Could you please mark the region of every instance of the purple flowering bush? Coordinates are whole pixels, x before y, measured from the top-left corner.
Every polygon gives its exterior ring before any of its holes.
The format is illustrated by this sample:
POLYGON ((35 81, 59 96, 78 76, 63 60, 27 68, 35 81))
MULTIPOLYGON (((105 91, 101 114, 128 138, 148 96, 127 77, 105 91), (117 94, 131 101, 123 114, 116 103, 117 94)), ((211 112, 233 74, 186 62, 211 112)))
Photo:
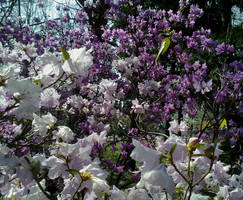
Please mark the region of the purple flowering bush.
POLYGON ((98 1, 92 4, 86 2, 84 8, 77 11, 75 17, 71 19, 68 8, 61 9, 66 13, 62 19, 44 21, 38 32, 20 22, 6 20, 0 36, 0 112, 0 196, 4 199, 47 199, 51 200, 82 199, 93 200, 97 199, 112 200, 160 200, 221 199, 240 200, 243 196, 242 184, 243 180, 241 142, 243 130, 243 106, 242 97, 243 75, 243 62, 238 57, 233 45, 214 40, 211 35, 211 31, 197 26, 197 19, 203 15, 203 10, 196 5, 180 0, 178 12, 161 10, 145 9, 133 1, 98 1), (90 22, 98 22, 96 17, 102 17, 109 23, 99 24, 100 29, 95 29, 90 22), (102 16, 95 16, 102 5, 105 10, 102 16), (132 7, 133 13, 125 12, 128 5, 132 7))

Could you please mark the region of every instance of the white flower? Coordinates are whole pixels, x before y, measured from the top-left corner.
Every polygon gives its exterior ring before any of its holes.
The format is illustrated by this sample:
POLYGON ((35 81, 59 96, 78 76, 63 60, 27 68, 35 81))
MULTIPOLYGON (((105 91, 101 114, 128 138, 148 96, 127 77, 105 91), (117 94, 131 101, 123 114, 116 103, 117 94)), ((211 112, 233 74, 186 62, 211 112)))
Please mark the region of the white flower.
POLYGON ((115 186, 113 184, 113 188, 114 189, 110 190, 109 195, 110 193, 110 200, 127 200, 127 196, 124 192, 120 190, 115 186))
POLYGON ((11 78, 17 77, 17 75, 18 75, 20 71, 20 67, 16 66, 16 64, 7 64, 9 65, 4 65, 4 67, 0 67, 0 76, 1 76, 6 79, 11 78))
POLYGON ((69 74, 73 74, 80 75, 85 78, 88 74, 89 67, 90 68, 93 64, 93 58, 89 51, 86 51, 86 48, 81 48, 79 49, 73 49, 68 51, 70 58, 64 62, 63 66, 62 67, 65 72, 69 74))
POLYGON ((59 105, 59 99, 61 95, 60 96, 54 88, 48 88, 44 90, 41 94, 41 105, 47 107, 55 107, 59 105))
POLYGON ((58 131, 57 131, 53 133, 55 137, 55 138, 59 139, 60 138, 65 142, 71 142, 74 138, 74 134, 70 128, 66 126, 58 126, 58 131))
POLYGON ((132 100, 132 107, 130 108, 134 109, 134 112, 137 113, 144 113, 145 111, 142 105, 140 104, 139 103, 138 99, 134 99, 136 100, 132 100))
MULTIPOLYGON (((58 60, 54 60, 54 61, 51 62, 53 63, 49 63, 43 66, 41 69, 40 73, 45 76, 59 76, 57 75, 61 74, 62 70, 60 68, 60 63, 58 63, 58 60)), ((48 59, 50 58, 51 60, 51 57, 47 57, 46 56, 46 60, 48 58, 48 59)))
POLYGON ((173 154, 173 159, 174 163, 176 163, 187 162, 188 158, 188 152, 186 149, 186 144, 182 137, 179 137, 173 134, 170 134, 170 137, 165 141, 164 141, 159 138, 157 140, 157 150, 163 153, 166 153, 170 151, 171 147, 175 144, 176 144, 176 147, 173 154))
POLYGON ((238 188, 234 189, 234 190, 230 192, 229 199, 230 200, 242 200, 243 194, 243 190, 241 188, 238 188))
POLYGON ((89 199, 91 195, 92 196, 100 198, 104 195, 104 192, 108 192, 109 190, 109 186, 106 182, 105 179, 107 176, 107 172, 102 169, 99 167, 100 161, 96 158, 92 163, 84 167, 79 171, 80 175, 75 175, 71 180, 69 179, 65 179, 64 182, 64 189, 62 192, 63 195, 71 194, 73 195, 76 190, 76 189, 81 182, 82 180, 82 184, 80 188, 80 192, 83 188, 87 188, 84 199, 89 199))
POLYGON ((243 173, 242 171, 240 175, 234 175, 236 174, 232 175, 232 177, 228 180, 230 181, 229 185, 232 187, 238 188, 236 187, 242 187, 243 185, 243 173))
POLYGON ((0 52, 0 56, 1 56, 4 63, 4 64, 11 63, 18 63, 24 60, 26 60, 30 61, 31 59, 31 57, 36 57, 37 55, 36 48, 32 45, 24 45, 18 42, 14 44, 14 48, 12 49, 8 48, 1 48, 1 50, 3 49, 3 51, 0 52))
POLYGON ((196 80, 194 80, 193 86, 196 91, 196 92, 200 92, 200 90, 202 94, 204 94, 211 91, 212 89, 212 80, 210 80, 207 82, 204 81, 200 82, 196 80))
POLYGON ((152 90, 157 91, 158 91, 158 90, 160 86, 160 82, 157 82, 153 80, 145 80, 144 83, 139 83, 138 85, 139 93, 142 95, 146 95, 144 96, 151 95, 152 90))
POLYGON ((179 125, 177 120, 174 120, 169 122, 170 126, 168 130, 171 132, 173 132, 177 134, 180 130, 180 125, 179 125))
POLYGON ((173 120, 173 121, 168 122, 170 123, 170 126, 168 130, 169 130, 171 134, 171 132, 178 134, 179 131, 180 133, 181 131, 182 135, 186 135, 187 131, 188 131, 188 127, 186 123, 183 121, 179 122, 181 123, 179 125, 177 120, 173 120))
POLYGON ((25 59, 29 61, 30 61, 31 56, 32 57, 34 57, 38 56, 37 52, 37 48, 35 48, 33 44, 31 44, 25 45, 19 42, 17 43, 15 43, 14 46, 14 50, 18 52, 19 56, 20 55, 22 56, 20 57, 23 61, 25 59))
POLYGON ((219 193, 218 191, 217 195, 224 198, 228 198, 229 196, 229 190, 228 192, 229 186, 225 185, 223 187, 219 187, 219 193))
POLYGON ((32 122, 33 130, 34 132, 38 132, 39 135, 43 137, 45 137, 48 129, 49 129, 56 123, 57 119, 53 116, 51 115, 53 114, 49 113, 46 115, 42 115, 44 116, 40 117, 34 113, 33 114, 34 120, 32 122))
POLYGON ((43 86, 47 86, 51 84, 57 80, 61 75, 63 72, 61 58, 55 56, 50 54, 45 53, 45 54, 41 56, 36 64, 36 68, 38 69, 38 75, 33 78, 36 80, 40 80, 40 81, 43 86))
POLYGON ((7 99, 6 95, 6 91, 4 87, 0 87, 0 112, 5 110, 9 105, 11 105, 12 102, 7 99))
POLYGON ((65 106, 70 105, 75 108, 80 109, 84 106, 86 105, 84 104, 88 101, 87 100, 82 98, 82 96, 72 95, 73 96, 69 96, 66 101, 65 106))
POLYGON ((185 136, 187 134, 188 128, 187 124, 183 121, 181 121, 180 124, 180 129, 182 136, 185 136))
POLYGON ((137 189, 131 188, 133 189, 129 192, 127 200, 151 200, 151 199, 148 195, 146 191, 147 190, 141 189, 137 189))
MULTIPOLYGON (((0 165, 2 169, 5 168, 6 168, 6 172, 8 172, 12 170, 17 166, 19 162, 17 157, 10 153, 10 149, 7 146, 0 143, 0 165)), ((1 172, 2 174, 2 171, 1 172)))
POLYGON ((104 192, 108 192, 109 190, 109 186, 106 182, 106 181, 102 179, 95 176, 91 176, 91 180, 93 185, 93 188, 92 188, 94 192, 97 196, 98 197, 102 197, 104 194, 104 192))
POLYGON ((175 184, 171 176, 169 176, 167 172, 164 164, 161 164, 157 166, 157 167, 150 171, 146 172, 145 173, 142 177, 141 179, 145 182, 146 182, 154 186, 159 186, 166 189, 166 190, 171 196, 176 193, 174 192, 176 191, 175 184))
POLYGON ((138 141, 134 139, 133 140, 132 142, 135 147, 130 156, 132 158, 136 161, 141 162, 143 162, 143 166, 140 168, 144 171, 148 171, 154 168, 159 165, 160 155, 161 157, 161 152, 159 152, 150 148, 146 147, 143 145, 138 141))
POLYGON ((12 114, 15 114, 18 119, 24 118, 31 119, 32 119, 33 115, 33 113, 39 110, 40 94, 42 90, 39 86, 35 85, 28 79, 18 80, 14 80, 10 79, 9 81, 8 79, 8 90, 13 93, 13 94, 19 101, 19 106, 14 110, 13 110, 12 114))
POLYGON ((231 175, 227 174, 227 170, 228 171, 230 166, 224 166, 222 162, 218 161, 213 165, 212 172, 213 172, 212 174, 213 178, 214 178, 220 182, 227 183, 230 177, 230 176, 231 175))
MULTIPOLYGON (((98 198, 103 196, 104 194, 104 192, 108 192, 110 187, 109 186, 106 182, 105 180, 107 176, 107 172, 102 169, 99 167, 100 161, 97 159, 96 158, 93 162, 85 167, 80 171, 82 177, 83 175, 88 179, 85 181, 84 182, 83 187, 85 187, 91 191, 93 191, 98 198), (90 186, 92 187, 89 187, 90 186)), ((83 177, 81 178, 85 179, 83 177)))
POLYGON ((101 144, 102 145, 106 142, 107 136, 106 138, 107 134, 107 131, 103 130, 105 131, 100 132, 100 134, 98 134, 95 132, 88 136, 83 139, 83 141, 87 142, 87 144, 92 146, 97 143, 101 144))
POLYGON ((68 172, 66 172, 67 168, 67 167, 64 162, 65 162, 65 161, 61 159, 56 157, 57 156, 52 156, 50 157, 43 162, 43 165, 50 167, 51 167, 48 172, 48 176, 50 179, 54 179, 60 177, 58 176, 68 177, 68 172))
POLYGON ((149 185, 151 185, 155 187, 158 187, 165 188, 167 192, 172 196, 175 192, 175 187, 174 183, 172 179, 168 174, 164 165, 159 162, 160 160, 161 152, 146 147, 137 141, 137 140, 133 139, 133 144, 135 147, 130 156, 136 161, 143 162, 143 166, 141 168, 140 166, 141 174, 141 178, 137 186, 138 187, 140 188, 145 186, 149 191, 151 189, 149 185))
MULTIPOLYGON (((44 193, 40 190, 38 185, 36 184, 34 185, 28 189, 28 194, 21 197, 21 200, 47 200, 50 199, 46 197, 44 193)), ((44 189, 45 187, 45 179, 41 181, 40 183, 44 189)))
POLYGON ((101 89, 100 88, 100 93, 103 93, 104 94, 104 98, 109 101, 111 101, 115 100, 114 96, 113 96, 116 92, 117 87, 117 83, 115 81, 106 79, 103 79, 100 83, 99 85, 101 89))

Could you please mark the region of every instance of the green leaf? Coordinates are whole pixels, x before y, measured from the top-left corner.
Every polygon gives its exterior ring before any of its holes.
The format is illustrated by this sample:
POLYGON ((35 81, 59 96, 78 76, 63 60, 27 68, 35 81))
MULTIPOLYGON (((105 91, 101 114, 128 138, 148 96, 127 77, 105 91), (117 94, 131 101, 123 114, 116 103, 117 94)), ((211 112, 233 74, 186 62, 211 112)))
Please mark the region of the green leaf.
POLYGON ((41 84, 41 80, 39 79, 35 80, 34 79, 34 84, 39 85, 41 84))
POLYGON ((197 157, 206 156, 204 154, 192 154, 192 157, 197 157))
POLYGON ((38 159, 36 162, 32 162, 31 166, 32 170, 36 173, 39 173, 41 165, 41 163, 38 159))
POLYGON ((170 153, 168 154, 173 155, 174 152, 177 144, 173 144, 170 150, 170 153))
POLYGON ((66 171, 70 173, 74 176, 75 176, 75 174, 79 175, 81 178, 81 175, 79 171, 75 169, 67 169, 66 171))
POLYGON ((56 154, 56 158, 57 156, 58 158, 66 160, 66 157, 64 155, 60 154, 56 154))
POLYGON ((63 56, 65 60, 68 60, 70 57, 69 53, 67 52, 65 47, 63 47, 65 46, 61 47, 61 51, 63 56))
POLYGON ((205 146, 205 144, 196 143, 198 144, 195 145, 196 149, 199 149, 205 146))
POLYGON ((167 164, 171 164, 172 159, 172 155, 170 154, 162 154, 162 156, 167 160, 163 161, 167 164))
POLYGON ((155 61, 156 63, 158 60, 160 55, 162 55, 166 52, 170 45, 170 39, 167 37, 165 38, 164 39, 161 43, 161 46, 158 54, 155 61))

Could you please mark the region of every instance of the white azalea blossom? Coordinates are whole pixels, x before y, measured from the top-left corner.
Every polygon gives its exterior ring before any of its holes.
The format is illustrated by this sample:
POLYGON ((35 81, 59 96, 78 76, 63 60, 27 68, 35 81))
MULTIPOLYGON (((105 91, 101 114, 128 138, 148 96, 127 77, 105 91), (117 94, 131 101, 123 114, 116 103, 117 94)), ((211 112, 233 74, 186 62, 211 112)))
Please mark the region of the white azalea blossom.
POLYGON ((16 64, 9 64, 3 67, 0 67, 0 77, 4 78, 2 79, 16 78, 20 71, 20 67, 15 65, 16 64))
POLYGON ((142 177, 142 179, 143 181, 148 183, 154 186, 160 186, 161 188, 165 188, 168 193, 172 196, 175 192, 176 191, 175 184, 171 176, 170 177, 166 170, 165 165, 161 164, 157 166, 157 167, 150 171, 146 172, 145 173, 142 177))
POLYGON ((17 80, 9 79, 8 82, 7 89, 11 92, 12 92, 14 96, 18 99, 19 103, 17 108, 13 110, 12 114, 15 114, 18 119, 25 118, 29 119, 33 119, 33 113, 39 110, 40 94, 42 90, 40 87, 32 83, 30 79, 17 80))
POLYGON ((109 191, 110 197, 109 199, 112 200, 127 200, 127 195, 123 191, 118 189, 117 187, 113 185, 113 186, 112 190, 109 191))
POLYGON ((55 138, 58 139, 60 138, 61 139, 65 142, 71 142, 74 138, 75 134, 73 132, 69 127, 65 126, 58 126, 58 131, 54 131, 53 133, 55 138))
POLYGON ((14 103, 13 101, 9 101, 9 99, 5 96, 7 95, 7 91, 4 87, 0 87, 0 111, 4 111, 8 106, 14 103))
POLYGON ((70 58, 64 62, 63 66, 62 67, 65 72, 69 74, 82 75, 80 76, 85 77, 88 75, 88 71, 89 69, 93 64, 93 58, 89 51, 86 50, 86 48, 82 48, 78 49, 73 49, 68 51, 70 58))
POLYGON ((150 184, 154 186, 160 186, 161 188, 165 188, 167 192, 171 195, 175 194, 175 185, 172 178, 169 176, 164 165, 160 164, 159 163, 161 152, 156 151, 147 147, 146 147, 138 142, 138 141, 133 139, 133 144, 135 148, 130 155, 134 160, 145 163, 140 167, 142 173, 141 178, 137 186, 140 187, 146 186, 146 183, 150 184))
POLYGON ((89 196, 93 196, 95 198, 99 198, 103 196, 104 192, 108 192, 110 187, 109 186, 106 182, 105 179, 107 177, 107 173, 99 167, 100 162, 97 159, 88 165, 83 167, 80 171, 80 177, 79 175, 75 175, 71 180, 70 182, 70 179, 65 179, 64 182, 64 189, 62 192, 63 195, 67 195, 69 194, 74 195, 75 192, 77 187, 81 182, 82 184, 80 188, 80 191, 85 188, 88 190, 85 195, 85 199, 89 199, 89 198, 93 199, 89 196))
POLYGON ((34 119, 32 123, 33 129, 33 131, 39 134, 40 136, 45 137, 47 134, 48 129, 49 129, 56 123, 57 119, 50 113, 47 114, 42 116, 43 117, 40 117, 34 113, 33 116, 34 119))
POLYGON ((157 138, 157 145, 156 149, 161 152, 164 153, 166 153, 170 151, 171 147, 175 144, 176 144, 176 147, 173 154, 173 159, 174 163, 178 163, 187 162, 188 158, 188 152, 186 148, 186 144, 184 140, 180 137, 176 135, 172 134, 170 134, 170 137, 165 141, 164 141, 159 138, 157 138))
POLYGON ((55 90, 57 89, 52 88, 48 88, 44 90, 43 91, 41 94, 41 105, 47 107, 55 107, 59 106, 59 99, 61 95, 55 90))
MULTIPOLYGON (((138 52, 142 52, 142 56, 125 58, 130 54, 130 50, 123 54, 120 50, 124 49, 123 42, 114 36, 114 41, 118 42, 118 48, 107 43, 95 46, 95 51, 91 55, 92 45, 84 33, 84 47, 77 49, 71 49, 66 52, 46 53, 38 57, 36 47, 31 44, 25 45, 18 43, 6 48, 0 43, 0 191, 0 199, 17 200, 45 200, 49 199, 66 200, 80 198, 88 200, 171 200, 180 198, 194 200, 241 200, 243 196, 243 174, 231 174, 233 167, 239 167, 238 163, 234 166, 223 160, 224 154, 219 148, 221 144, 213 131, 217 124, 219 127, 225 106, 220 107, 215 115, 209 105, 205 104, 205 98, 210 101, 220 88, 222 91, 218 97, 220 104, 230 96, 234 107, 241 111, 239 88, 242 76, 233 77, 236 70, 230 65, 239 65, 227 63, 221 78, 221 87, 216 86, 217 81, 208 80, 207 66, 191 65, 193 54, 180 55, 176 37, 182 37, 180 42, 185 42, 181 33, 168 30, 172 44, 164 56, 176 59, 183 68, 183 72, 164 62, 154 62, 153 55, 139 47, 138 52), (110 48, 109 53, 93 58, 99 48, 110 48), (202 126, 199 134, 198 123, 199 117, 201 122, 208 121, 207 126, 202 126), (177 122, 180 110, 182 115, 181 119, 186 120, 177 122), (203 192, 208 190, 209 197, 203 192), (237 93, 233 96, 231 90, 237 93), (47 198, 50 194, 54 198, 47 198), (174 54, 175 48, 179 51, 174 54), (175 70, 176 75, 171 76, 175 70), (213 144, 212 139, 218 143, 213 144), (234 85, 230 84, 231 78, 234 85), (205 108, 205 113, 200 112, 205 108)), ((227 115, 225 122, 230 125, 219 129, 219 137, 235 142, 242 129, 234 119, 227 115)), ((192 33, 196 38, 206 39, 199 35, 207 30, 202 29, 192 33)), ((128 47, 136 48, 131 37, 127 37, 128 47)), ((162 11, 156 16, 166 21, 166 11, 162 11)), ((107 29, 113 33, 126 36, 126 32, 107 29)), ((149 19, 157 12, 148 11, 149 19)), ((174 20, 171 10, 169 22, 174 20)), ((44 49, 48 38, 43 38, 44 49)), ((106 31, 102 37, 106 42, 106 31)), ((68 39, 68 49, 72 41, 68 39)), ((213 107, 219 105, 215 100, 213 107)), ((140 29, 145 25, 142 20, 140 29)), ((90 4, 92 10, 96 4, 90 4)), ((183 19, 178 12, 177 17, 183 19)), ((239 148, 236 144, 233 148, 239 148)), ((153 33, 152 28, 149 34, 153 33)), ((139 5, 137 9, 142 9, 139 5)))
POLYGON ((168 130, 169 130, 171 134, 172 132, 178 134, 180 132, 183 134, 181 135, 186 135, 188 130, 188 128, 187 124, 183 121, 179 122, 181 123, 179 125, 177 120, 174 120, 168 123, 170 123, 170 126, 168 130))
POLYGON ((150 148, 146 147, 143 145, 138 141, 134 139, 133 140, 133 144, 135 147, 130 156, 132 158, 135 160, 140 162, 144 164, 140 167, 142 173, 153 169, 159 165, 159 161, 160 159, 161 153, 157 151, 150 148))
POLYGON ((148 195, 148 194, 145 189, 138 189, 132 188, 129 192, 127 199, 128 200, 151 200, 151 199, 148 195))

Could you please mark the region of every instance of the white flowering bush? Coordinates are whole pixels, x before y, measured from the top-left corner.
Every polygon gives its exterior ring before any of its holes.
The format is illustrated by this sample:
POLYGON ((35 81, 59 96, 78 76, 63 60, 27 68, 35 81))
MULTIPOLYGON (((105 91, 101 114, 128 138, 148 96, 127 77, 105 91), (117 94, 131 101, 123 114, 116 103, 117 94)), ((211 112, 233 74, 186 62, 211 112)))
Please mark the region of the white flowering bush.
MULTIPOLYGON (((230 163, 226 158, 235 153, 225 149, 229 141, 233 148, 240 144, 243 128, 234 116, 242 117, 242 85, 243 81, 242 70, 232 69, 228 66, 238 66, 241 62, 227 63, 221 76, 217 73, 218 68, 214 68, 216 75, 211 75, 208 69, 212 66, 197 60, 197 56, 213 52, 213 59, 221 54, 229 55, 234 49, 229 45, 218 45, 207 38, 210 32, 203 29, 193 32, 192 36, 182 36, 182 32, 170 31, 168 23, 164 22, 162 34, 169 35, 161 41, 156 37, 155 41, 162 46, 150 50, 146 39, 147 48, 138 47, 138 51, 145 52, 141 55, 130 55, 130 50, 135 48, 131 35, 119 29, 113 31, 113 36, 120 37, 117 49, 111 49, 104 36, 104 41, 96 46, 89 43, 78 48, 74 47, 66 49, 63 47, 51 53, 46 50, 41 56, 36 46, 17 43, 11 47, 1 45, 0 94, 0 198, 10 200, 34 199, 47 200, 203 200, 241 200, 243 196, 243 177, 241 160, 230 163), (190 46, 183 52, 179 52, 184 45, 190 46)), ((190 6, 189 19, 184 19, 181 12, 174 14, 168 11, 169 21, 185 22, 187 26, 193 27, 197 17, 202 15, 202 10, 195 6, 190 6)), ((151 10, 143 13, 142 18, 155 13, 151 10)), ((158 17, 164 16, 163 12, 158 12, 158 17)), ((139 26, 144 26, 142 20, 139 26)), ((108 35, 112 33, 104 32, 108 35)))
MULTIPOLYGON (((112 180, 107 180, 110 173, 114 173, 109 168, 112 164, 104 165, 106 157, 101 154, 107 154, 105 145, 112 144, 114 135, 110 135, 112 123, 105 119, 96 120, 98 116, 107 116, 112 112, 113 120, 123 117, 116 107, 117 99, 123 100, 122 91, 118 91, 116 80, 103 79, 98 82, 80 85, 81 95, 71 95, 67 98, 62 94, 72 91, 73 86, 77 84, 88 76, 88 70, 92 65, 92 56, 83 49, 76 49, 64 52, 70 57, 61 59, 55 63, 63 68, 63 74, 57 71, 49 72, 42 70, 48 67, 57 68, 53 62, 56 56, 43 62, 44 57, 34 62, 32 66, 38 66, 32 76, 27 79, 18 74, 6 62, 1 73, 1 107, 2 111, 1 118, 3 124, 10 116, 14 121, 9 126, 5 123, 6 128, 14 128, 9 134, 2 134, 1 157, 1 179, 0 190, 4 199, 122 199, 145 199, 213 199, 205 194, 201 194, 200 191, 209 191, 215 194, 214 199, 239 199, 243 198, 242 187, 242 174, 229 176, 229 166, 225 166, 218 158, 222 152, 217 143, 211 143, 189 136, 189 124, 184 121, 179 122, 175 120, 170 122, 169 135, 163 135, 154 137, 155 144, 151 146, 142 143, 141 138, 133 139, 129 152, 124 151, 119 154, 133 161, 134 168, 129 170, 133 174, 138 174, 139 178, 131 183, 132 187, 126 187, 124 191, 121 186, 115 184, 111 186, 112 180), (71 116, 76 114, 80 116, 90 113, 94 113, 87 118, 92 131, 89 136, 82 136, 67 126, 69 120, 65 115, 71 116), (91 104, 86 97, 93 98, 98 95, 97 100, 91 104), (56 74, 61 75, 55 80, 51 78, 56 74), (53 187, 47 184, 56 184, 53 187)), ((131 110, 138 115, 145 113, 147 108, 145 104, 140 104, 136 98, 132 103, 131 110)), ((119 141, 119 137, 115 140, 119 141)))

